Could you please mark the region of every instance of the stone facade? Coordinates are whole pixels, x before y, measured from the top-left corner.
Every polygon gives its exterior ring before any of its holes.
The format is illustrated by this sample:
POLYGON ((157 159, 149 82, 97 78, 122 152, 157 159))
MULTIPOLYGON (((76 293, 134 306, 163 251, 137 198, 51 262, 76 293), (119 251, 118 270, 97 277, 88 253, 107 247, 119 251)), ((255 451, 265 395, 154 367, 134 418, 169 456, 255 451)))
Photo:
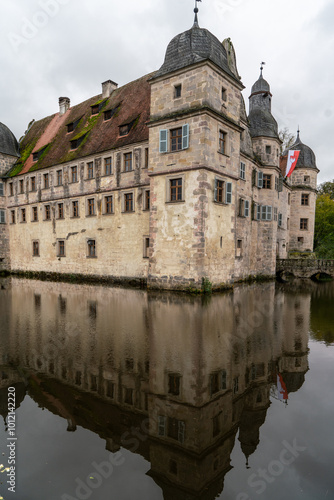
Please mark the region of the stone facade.
POLYGON ((269 84, 261 76, 252 88, 248 118, 242 94, 243 86, 237 71, 233 47, 230 41, 219 42, 212 34, 195 23, 192 29, 174 38, 168 46, 165 61, 159 71, 121 87, 103 84, 102 94, 71 108, 69 98, 61 98, 59 113, 32 124, 21 143, 21 157, 11 169, 14 157, 2 155, 0 160, 6 191, 1 201, 6 210, 6 222, 3 226, 1 257, 5 267, 14 271, 41 271, 102 277, 120 280, 138 279, 147 282, 150 288, 180 289, 200 288, 205 277, 217 288, 253 276, 275 274, 276 257, 286 258, 290 250, 313 251, 314 219, 317 169, 313 152, 298 139, 292 149, 301 148, 302 154, 290 179, 284 179, 277 124, 271 113, 271 94, 269 84))

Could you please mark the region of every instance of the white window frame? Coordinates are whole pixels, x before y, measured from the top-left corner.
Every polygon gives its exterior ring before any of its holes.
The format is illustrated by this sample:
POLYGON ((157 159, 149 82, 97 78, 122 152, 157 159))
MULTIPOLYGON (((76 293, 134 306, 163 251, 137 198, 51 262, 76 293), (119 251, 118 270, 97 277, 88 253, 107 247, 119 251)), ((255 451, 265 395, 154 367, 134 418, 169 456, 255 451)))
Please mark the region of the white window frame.
POLYGON ((244 162, 240 162, 240 179, 245 180, 246 180, 246 164, 244 162))

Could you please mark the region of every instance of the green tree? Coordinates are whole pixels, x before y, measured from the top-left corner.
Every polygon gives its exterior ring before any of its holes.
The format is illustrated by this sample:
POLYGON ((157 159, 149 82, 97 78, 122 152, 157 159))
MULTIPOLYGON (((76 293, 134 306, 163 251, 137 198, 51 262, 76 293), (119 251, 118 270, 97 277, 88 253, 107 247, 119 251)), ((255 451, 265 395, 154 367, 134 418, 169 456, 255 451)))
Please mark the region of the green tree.
POLYGON ((334 199, 334 178, 332 181, 328 181, 323 183, 319 186, 318 187, 318 193, 321 195, 328 194, 333 201, 334 199))
MULTIPOLYGON (((323 193, 318 195, 316 202, 315 227, 315 252, 319 258, 327 258, 334 259, 334 200, 329 193, 323 193)), ((334 195, 334 189, 332 194, 334 195)))

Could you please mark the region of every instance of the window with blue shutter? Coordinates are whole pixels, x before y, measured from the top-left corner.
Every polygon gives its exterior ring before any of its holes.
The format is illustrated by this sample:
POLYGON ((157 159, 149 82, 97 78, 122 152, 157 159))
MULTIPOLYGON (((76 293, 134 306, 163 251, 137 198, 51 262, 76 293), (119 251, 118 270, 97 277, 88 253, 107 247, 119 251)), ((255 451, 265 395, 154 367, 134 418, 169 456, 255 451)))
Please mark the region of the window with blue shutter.
POLYGON ((272 206, 264 206, 266 205, 262 206, 262 214, 261 219, 264 220, 271 221, 272 219, 272 206))
POLYGON ((225 199, 226 204, 231 204, 232 202, 232 184, 231 182, 227 182, 226 184, 226 188, 225 199))
POLYGON ((3 224, 6 222, 5 219, 5 210, 0 210, 0 223, 3 224))
POLYGON ((258 172, 258 188, 263 188, 263 172, 258 172))
POLYGON ((4 186, 2 182, 0 184, 0 196, 3 196, 4 194, 4 186))
POLYGON ((159 144, 159 152, 162 153, 166 153, 168 150, 168 130, 164 129, 161 129, 160 131, 159 144))
POLYGON ((189 126, 190 125, 186 124, 182 126, 182 149, 187 149, 189 146, 189 126))
POLYGON ((261 218, 261 205, 257 205, 257 214, 256 219, 259 221, 261 218))
POLYGON ((279 213, 278 216, 278 226, 281 227, 282 225, 282 213, 279 213))
POLYGON ((244 216, 247 217, 249 216, 249 201, 247 200, 245 200, 244 212, 244 216))

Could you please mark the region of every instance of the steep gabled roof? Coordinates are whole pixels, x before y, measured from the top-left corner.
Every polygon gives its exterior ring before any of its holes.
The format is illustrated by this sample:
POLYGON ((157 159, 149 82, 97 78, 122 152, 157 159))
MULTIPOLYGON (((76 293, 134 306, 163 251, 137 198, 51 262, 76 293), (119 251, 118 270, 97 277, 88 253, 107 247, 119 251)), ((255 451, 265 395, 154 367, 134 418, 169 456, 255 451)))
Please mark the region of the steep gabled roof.
POLYGON ((36 122, 32 125, 20 144, 21 157, 9 172, 9 177, 67 162, 71 162, 90 155, 96 155, 105 151, 148 140, 149 132, 146 124, 150 116, 150 86, 148 81, 154 74, 149 74, 113 91, 109 99, 103 100, 101 94, 93 97, 67 110, 65 114, 61 115, 57 113, 36 122), (128 124, 132 125, 128 134, 119 136, 119 127, 128 124), (76 149, 71 149, 71 143, 74 139, 81 142, 76 149), (68 124, 78 122, 73 132, 68 132, 68 124), (100 109, 97 114, 92 115, 92 107, 99 104, 100 109), (111 119, 104 120, 104 111, 111 111, 111 119))

